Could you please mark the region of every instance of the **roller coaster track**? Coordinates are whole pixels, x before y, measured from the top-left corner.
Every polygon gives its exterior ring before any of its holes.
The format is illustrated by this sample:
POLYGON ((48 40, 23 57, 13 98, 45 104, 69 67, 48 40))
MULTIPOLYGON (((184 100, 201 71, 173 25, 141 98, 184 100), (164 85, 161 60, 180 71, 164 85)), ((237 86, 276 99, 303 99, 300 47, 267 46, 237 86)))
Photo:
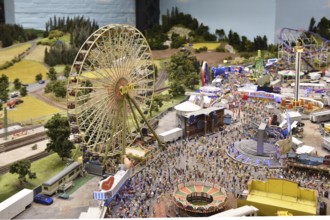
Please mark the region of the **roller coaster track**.
POLYGON ((282 62, 287 64, 290 67, 294 67, 295 63, 295 55, 293 50, 297 42, 300 41, 305 51, 302 54, 302 60, 307 70, 312 70, 319 69, 322 64, 326 65, 330 62, 329 58, 330 52, 330 41, 326 39, 315 33, 303 30, 298 30, 287 28, 283 28, 280 33, 279 40, 279 57, 282 62), (315 60, 318 60, 316 65, 315 60))
MULTIPOLYGON (((33 155, 26 158, 25 159, 30 161, 31 162, 38 160, 47 156, 51 154, 52 153, 50 153, 46 151, 42 151, 44 152, 40 152, 37 154, 33 155)), ((11 164, 10 164, 0 167, 0 174, 3 174, 9 171, 9 168, 11 164)))

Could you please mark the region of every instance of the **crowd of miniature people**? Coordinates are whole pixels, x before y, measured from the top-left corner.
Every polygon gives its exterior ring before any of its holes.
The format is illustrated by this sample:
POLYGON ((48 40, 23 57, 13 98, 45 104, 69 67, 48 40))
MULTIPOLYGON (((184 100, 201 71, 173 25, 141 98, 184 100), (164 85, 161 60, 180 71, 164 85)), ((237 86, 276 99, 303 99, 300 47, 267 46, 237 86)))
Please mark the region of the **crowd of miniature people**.
MULTIPOLYGON (((265 111, 265 103, 261 101, 256 101, 249 100, 245 101, 238 101, 240 108, 233 111, 233 118, 238 123, 233 123, 215 134, 188 139, 184 139, 168 145, 165 150, 159 152, 152 157, 141 170, 134 175, 119 192, 113 201, 109 204, 109 217, 118 218, 145 217, 155 217, 154 204, 166 196, 170 197, 179 183, 184 183, 190 181, 204 181, 213 182, 218 184, 226 189, 227 195, 238 197, 247 187, 248 181, 252 179, 265 180, 269 178, 284 178, 297 182, 299 186, 318 190, 319 196, 323 196, 330 191, 330 185, 329 176, 319 174, 310 172, 284 168, 270 169, 266 166, 252 166, 237 162, 228 157, 226 152, 233 143, 242 139, 247 138, 245 133, 242 131, 248 128, 252 122, 259 123, 269 117, 269 113, 265 111)), ((238 96, 233 98, 239 100, 238 96)))

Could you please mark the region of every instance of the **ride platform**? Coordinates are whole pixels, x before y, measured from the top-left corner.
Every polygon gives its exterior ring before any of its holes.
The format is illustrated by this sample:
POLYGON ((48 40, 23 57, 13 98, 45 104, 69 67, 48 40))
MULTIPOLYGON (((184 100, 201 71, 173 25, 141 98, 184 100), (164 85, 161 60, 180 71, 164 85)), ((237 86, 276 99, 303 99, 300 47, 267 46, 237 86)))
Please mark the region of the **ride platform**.
POLYGON ((238 162, 255 166, 264 166, 270 168, 278 168, 282 167, 281 163, 276 159, 276 146, 270 143, 268 143, 264 142, 263 147, 264 145, 264 151, 263 155, 258 155, 257 150, 257 141, 252 139, 243 139, 245 140, 238 141, 233 144, 227 152, 227 155, 234 160, 238 162))

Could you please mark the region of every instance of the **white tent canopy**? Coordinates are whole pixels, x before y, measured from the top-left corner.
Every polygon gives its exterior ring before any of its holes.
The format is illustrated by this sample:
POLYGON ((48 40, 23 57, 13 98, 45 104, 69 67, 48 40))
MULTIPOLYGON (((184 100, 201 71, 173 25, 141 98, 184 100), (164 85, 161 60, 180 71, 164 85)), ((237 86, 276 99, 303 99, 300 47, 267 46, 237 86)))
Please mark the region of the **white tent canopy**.
MULTIPOLYGON (((283 71, 279 71, 278 74, 284 76, 296 76, 296 71, 294 70, 281 70, 283 71)), ((299 75, 302 76, 304 75, 304 72, 300 72, 299 75)))
POLYGON ((309 154, 314 151, 314 147, 308 146, 309 145, 304 145, 302 146, 297 148, 296 151, 297 154, 302 154, 306 153, 309 154))
POLYGON ((186 101, 180 104, 175 106, 175 110, 182 112, 190 112, 197 111, 201 109, 201 107, 189 101, 186 101))

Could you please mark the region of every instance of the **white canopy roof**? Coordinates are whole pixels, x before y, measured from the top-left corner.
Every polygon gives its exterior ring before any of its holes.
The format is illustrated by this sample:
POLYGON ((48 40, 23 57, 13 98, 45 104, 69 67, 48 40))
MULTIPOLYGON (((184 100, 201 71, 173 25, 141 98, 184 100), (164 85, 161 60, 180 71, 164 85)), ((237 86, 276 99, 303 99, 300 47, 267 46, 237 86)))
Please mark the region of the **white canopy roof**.
MULTIPOLYGON (((294 70, 281 70, 283 71, 279 71, 278 74, 285 76, 295 76, 296 75, 296 71, 294 70)), ((302 72, 299 73, 300 77, 301 76, 305 74, 302 72)))
POLYGON ((190 112, 197 111, 201 109, 201 107, 189 101, 186 101, 180 104, 175 106, 175 110, 185 112, 190 112))
POLYGON ((314 149, 315 148, 307 145, 302 145, 304 146, 299 147, 296 149, 296 153, 298 154, 309 153, 307 154, 311 153, 314 149))

